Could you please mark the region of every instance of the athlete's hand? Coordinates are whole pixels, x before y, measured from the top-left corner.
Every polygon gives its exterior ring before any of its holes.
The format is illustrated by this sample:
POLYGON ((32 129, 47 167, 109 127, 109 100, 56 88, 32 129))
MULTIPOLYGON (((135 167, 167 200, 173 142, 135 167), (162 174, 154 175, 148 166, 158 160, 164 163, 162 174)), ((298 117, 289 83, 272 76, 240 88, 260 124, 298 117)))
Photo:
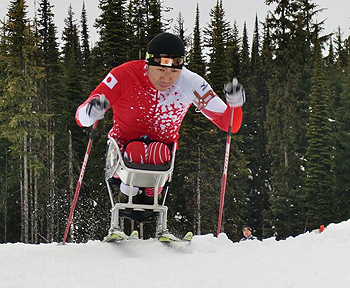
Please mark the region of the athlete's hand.
POLYGON ((109 108, 110 105, 108 100, 106 99, 104 94, 102 94, 97 97, 92 98, 90 102, 87 104, 86 108, 86 112, 90 118, 91 118, 95 121, 96 120, 100 120, 104 118, 104 115, 107 108, 109 108))
POLYGON ((233 78, 230 82, 224 85, 224 93, 227 100, 227 101, 231 107, 241 107, 245 102, 245 92, 243 87, 244 86, 239 83, 238 82, 237 78, 233 78))

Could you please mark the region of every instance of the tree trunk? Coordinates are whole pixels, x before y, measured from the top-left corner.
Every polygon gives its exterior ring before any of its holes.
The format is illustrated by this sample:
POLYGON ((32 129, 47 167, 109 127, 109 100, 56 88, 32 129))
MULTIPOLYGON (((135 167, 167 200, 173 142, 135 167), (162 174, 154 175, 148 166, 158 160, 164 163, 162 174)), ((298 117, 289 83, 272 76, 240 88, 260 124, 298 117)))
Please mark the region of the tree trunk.
POLYGON ((28 150, 27 135, 24 135, 23 142, 23 153, 24 151, 23 160, 23 213, 24 237, 24 243, 28 243, 29 230, 28 227, 29 220, 28 199, 29 190, 28 183, 29 185, 28 172, 28 155, 27 157, 28 150))
POLYGON ((34 195, 33 204, 33 228, 34 238, 33 240, 35 244, 36 244, 40 243, 38 241, 38 177, 37 170, 38 169, 34 168, 34 185, 33 190, 34 195))
POLYGON ((8 209, 7 205, 8 189, 8 166, 9 168, 8 161, 8 157, 7 148, 5 148, 5 174, 4 193, 3 201, 4 213, 4 236, 3 240, 5 244, 7 241, 7 213, 8 209))
POLYGON ((55 185, 54 172, 55 166, 54 162, 55 154, 55 149, 54 134, 53 136, 52 134, 50 143, 51 157, 50 177, 50 204, 51 210, 50 227, 51 234, 50 242, 54 242, 54 237, 55 211, 55 185))
MULTIPOLYGON (((28 167, 29 173, 29 181, 28 190, 29 194, 28 201, 28 205, 29 217, 30 221, 29 220, 28 227, 30 222, 30 244, 34 242, 34 229, 33 206, 33 168, 30 168, 30 162, 28 167)), ((32 144, 32 140, 30 136, 29 138, 29 146, 28 151, 31 156, 32 152, 32 148, 31 150, 32 144)))
MULTIPOLYGON (((19 172, 20 186, 20 192, 21 210, 21 242, 24 242, 24 201, 23 184, 23 167, 22 162, 21 162, 20 163, 19 172)), ((23 157, 21 155, 19 160, 22 161, 23 157)))
MULTIPOLYGON (((70 204, 71 202, 72 204, 74 195, 73 196, 74 190, 74 184, 73 165, 73 156, 72 139, 72 135, 71 130, 68 131, 69 139, 69 145, 68 149, 69 153, 69 191, 68 198, 70 204)), ((70 239, 72 243, 74 240, 74 219, 72 219, 70 227, 70 239)))

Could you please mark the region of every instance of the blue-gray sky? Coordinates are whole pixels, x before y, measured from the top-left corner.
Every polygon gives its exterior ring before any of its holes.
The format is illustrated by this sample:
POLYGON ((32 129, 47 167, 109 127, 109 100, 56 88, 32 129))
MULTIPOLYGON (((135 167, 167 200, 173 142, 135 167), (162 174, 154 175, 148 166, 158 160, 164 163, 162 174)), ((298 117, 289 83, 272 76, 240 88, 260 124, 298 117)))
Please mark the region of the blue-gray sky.
MULTIPOLYGON (((260 22, 264 20, 268 10, 273 11, 273 6, 267 6, 264 0, 223 0, 223 4, 226 15, 226 19, 232 23, 232 25, 235 20, 241 33, 244 22, 246 22, 249 39, 251 39, 253 31, 256 13, 260 22)), ((200 14, 200 23, 201 27, 206 27, 209 20, 209 12, 215 5, 218 0, 163 0, 163 5, 174 8, 171 11, 163 15, 166 18, 173 18, 175 20, 180 11, 185 21, 185 28, 187 28, 187 33, 191 33, 193 29, 195 16, 196 6, 199 2, 200 14)), ((344 38, 350 35, 350 1, 346 0, 315 0, 314 2, 321 8, 328 8, 318 15, 317 20, 320 21, 326 19, 324 33, 330 33, 336 30, 339 25, 344 33, 344 38)), ((80 19, 83 0, 50 0, 51 4, 54 5, 53 11, 55 15, 55 22, 58 28, 60 38, 61 32, 64 26, 64 18, 66 18, 69 5, 72 4, 76 19, 80 19)), ((85 0, 91 38, 91 42, 95 43, 99 37, 93 24, 100 13, 98 5, 99 0, 85 0)), ((4 19, 10 0, 0 0, 0 18, 4 19)), ((35 0, 25 0, 29 8, 29 12, 28 16, 32 18, 34 14, 34 6, 35 0)))

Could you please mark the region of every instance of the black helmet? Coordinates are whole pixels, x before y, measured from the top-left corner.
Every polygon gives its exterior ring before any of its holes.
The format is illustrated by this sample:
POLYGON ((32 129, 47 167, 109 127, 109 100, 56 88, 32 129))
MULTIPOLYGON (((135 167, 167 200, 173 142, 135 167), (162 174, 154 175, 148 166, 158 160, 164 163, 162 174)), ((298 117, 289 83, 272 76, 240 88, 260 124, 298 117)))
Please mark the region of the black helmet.
POLYGON ((178 56, 185 56, 185 49, 183 41, 177 36, 173 34, 166 32, 159 34, 152 39, 149 43, 148 46, 147 51, 149 54, 158 55, 162 54, 178 56))

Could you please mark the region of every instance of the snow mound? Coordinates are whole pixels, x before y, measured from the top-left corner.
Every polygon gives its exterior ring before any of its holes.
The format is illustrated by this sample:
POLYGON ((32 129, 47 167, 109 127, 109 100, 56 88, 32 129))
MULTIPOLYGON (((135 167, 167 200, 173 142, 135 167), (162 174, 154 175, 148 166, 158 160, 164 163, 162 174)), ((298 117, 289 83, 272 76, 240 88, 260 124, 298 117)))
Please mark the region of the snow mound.
POLYGON ((130 241, 119 243, 102 243, 98 241, 90 241, 85 244, 74 244, 60 245, 56 243, 50 244, 30 245, 21 243, 0 245, 0 280, 2 288, 15 288, 19 287, 34 288, 67 288, 128 287, 157 288, 190 287, 196 288, 215 287, 225 288, 250 286, 254 287, 309 288, 350 287, 350 220, 337 224, 330 224, 321 234, 312 232, 289 238, 283 241, 276 241, 272 238, 261 241, 250 241, 234 243, 223 233, 216 237, 211 234, 195 236, 190 244, 166 245, 153 239, 130 241))

